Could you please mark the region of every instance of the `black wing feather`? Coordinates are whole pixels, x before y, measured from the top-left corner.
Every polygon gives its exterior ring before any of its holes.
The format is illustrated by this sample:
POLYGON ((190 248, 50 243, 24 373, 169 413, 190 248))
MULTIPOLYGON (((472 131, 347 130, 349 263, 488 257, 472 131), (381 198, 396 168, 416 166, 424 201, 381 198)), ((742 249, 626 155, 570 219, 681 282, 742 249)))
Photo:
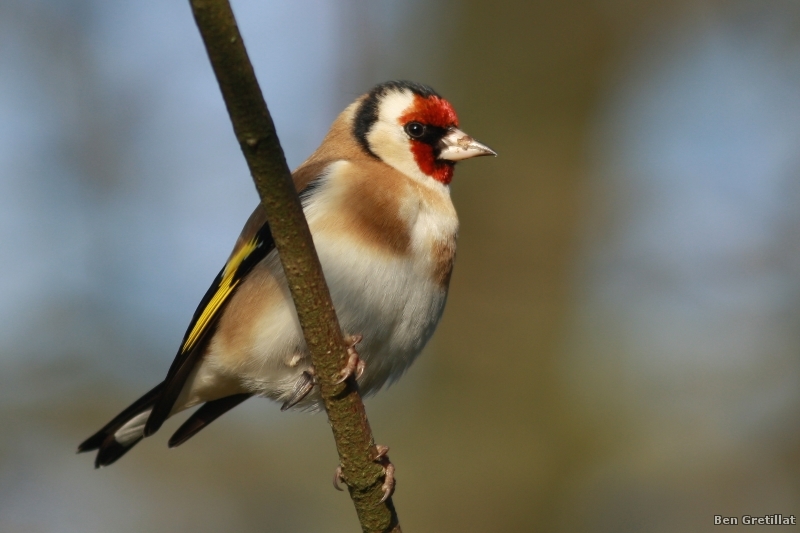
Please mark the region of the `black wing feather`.
MULTIPOLYGON (((204 354, 208 343, 216 329, 220 317, 224 308, 238 287, 240 281, 262 260, 276 248, 269 225, 266 221, 252 240, 252 250, 243 257, 237 258, 239 262, 231 274, 229 264, 221 270, 197 307, 179 350, 169 370, 162 389, 144 429, 144 437, 150 436, 159 429, 170 413, 191 371, 204 354), (221 291, 226 291, 222 301, 218 303, 211 316, 207 318, 200 331, 196 331, 196 327, 216 298, 220 297, 221 291)), ((235 255, 230 261, 237 260, 235 255)))
POLYGON ((99 449, 108 436, 113 434, 132 418, 150 407, 154 402, 163 389, 164 383, 162 382, 149 391, 144 395, 129 406, 93 435, 87 439, 78 446, 78 453, 99 449))
POLYGON ((223 414, 251 397, 251 393, 242 393, 222 398, 212 401, 206 403, 202 406, 187 419, 173 435, 167 445, 171 448, 178 446, 186 441, 223 414))

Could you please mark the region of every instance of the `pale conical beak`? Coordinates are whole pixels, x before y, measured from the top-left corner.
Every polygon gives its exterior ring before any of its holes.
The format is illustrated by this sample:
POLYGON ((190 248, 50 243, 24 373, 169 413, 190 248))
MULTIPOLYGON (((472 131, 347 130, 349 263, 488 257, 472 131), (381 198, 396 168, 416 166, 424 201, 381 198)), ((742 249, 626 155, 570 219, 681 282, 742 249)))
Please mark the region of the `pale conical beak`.
POLYGON ((491 155, 496 156, 497 154, 487 146, 477 141, 467 134, 456 128, 450 128, 446 136, 443 137, 439 143, 440 152, 438 159, 453 161, 457 161, 474 157, 491 155))

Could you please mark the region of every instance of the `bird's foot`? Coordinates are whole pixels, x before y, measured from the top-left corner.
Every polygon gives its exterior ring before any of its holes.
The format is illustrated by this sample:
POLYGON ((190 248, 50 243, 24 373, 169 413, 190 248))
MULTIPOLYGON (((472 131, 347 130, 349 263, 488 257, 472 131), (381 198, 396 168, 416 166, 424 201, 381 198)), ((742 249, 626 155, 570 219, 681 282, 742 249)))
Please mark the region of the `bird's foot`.
POLYGON ((333 480, 333 485, 336 490, 341 491, 345 490, 339 484, 345 483, 341 464, 336 468, 333 480))
POLYGON ((290 397, 285 401, 281 407, 281 412, 290 409, 305 398, 313 388, 316 383, 316 379, 313 368, 311 366, 309 369, 303 372, 296 382, 294 388, 290 397))
POLYGON ((389 446, 376 445, 377 455, 374 460, 383 466, 384 470, 384 482, 382 485, 383 496, 380 502, 382 503, 391 497, 394 491, 396 482, 394 476, 395 472, 395 468, 388 457, 389 446))
MULTIPOLYGON (((381 445, 376 445, 377 454, 373 461, 377 462, 383 466, 384 472, 384 481, 381 488, 384 495, 379 502, 383 503, 393 494, 396 482, 394 477, 395 469, 394 465, 389 460, 388 455, 389 447, 381 445)), ((340 464, 336 469, 333 480, 333 485, 336 490, 343 491, 341 484, 347 484, 343 474, 342 466, 340 464)))
POLYGON ((337 380, 336 384, 342 383, 355 374, 355 379, 359 379, 365 370, 365 363, 360 359, 355 347, 364 337, 360 335, 353 335, 346 337, 345 341, 348 345, 347 351, 348 353, 348 360, 345 366, 340 372, 340 379, 337 380))
MULTIPOLYGON (((352 376, 358 379, 363 373, 365 368, 365 364, 359 357, 355 347, 363 338, 360 334, 346 337, 348 356, 348 360, 345 366, 340 372, 340 377, 336 382, 337 385, 342 383, 352 376)), ((283 404, 281 409, 283 411, 290 409, 306 397, 316 384, 316 378, 313 366, 305 370, 297 380, 290 396, 283 404)))

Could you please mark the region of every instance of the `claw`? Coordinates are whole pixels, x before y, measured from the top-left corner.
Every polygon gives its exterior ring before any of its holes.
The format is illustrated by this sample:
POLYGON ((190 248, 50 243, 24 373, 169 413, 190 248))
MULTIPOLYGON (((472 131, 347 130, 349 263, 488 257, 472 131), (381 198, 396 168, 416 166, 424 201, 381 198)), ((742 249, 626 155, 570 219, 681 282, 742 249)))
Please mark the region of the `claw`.
POLYGON ((389 451, 389 447, 388 446, 380 445, 376 445, 376 449, 377 453, 376 457, 372 460, 379 462, 387 455, 389 451))
POLYGON ((344 491, 344 489, 340 487, 340 483, 344 483, 343 474, 341 464, 336 468, 333 480, 333 485, 336 490, 340 491, 344 491))
POLYGON ((381 464, 384 468, 384 474, 385 478, 382 486, 383 496, 380 502, 382 503, 389 499, 394 492, 395 484, 395 468, 388 457, 389 447, 382 445, 376 445, 377 454, 373 460, 381 464))
POLYGON ((340 372, 340 378, 336 382, 337 385, 342 383, 355 374, 356 379, 359 379, 365 370, 365 363, 360 359, 355 347, 364 337, 360 335, 354 335, 346 338, 346 342, 348 343, 348 360, 345 366, 340 372))
POLYGON ((384 503, 391 496, 394 491, 395 485, 395 480, 394 475, 395 469, 394 465, 390 462, 388 462, 385 467, 385 479, 382 488, 384 495, 379 502, 384 503))
POLYGON ((353 348, 363 340, 363 335, 350 335, 345 338, 345 342, 350 346, 348 347, 353 348))
POLYGON ((281 411, 286 411, 304 399, 313 388, 315 383, 313 372, 308 371, 304 371, 298 379, 291 396, 285 401, 281 407, 281 411))

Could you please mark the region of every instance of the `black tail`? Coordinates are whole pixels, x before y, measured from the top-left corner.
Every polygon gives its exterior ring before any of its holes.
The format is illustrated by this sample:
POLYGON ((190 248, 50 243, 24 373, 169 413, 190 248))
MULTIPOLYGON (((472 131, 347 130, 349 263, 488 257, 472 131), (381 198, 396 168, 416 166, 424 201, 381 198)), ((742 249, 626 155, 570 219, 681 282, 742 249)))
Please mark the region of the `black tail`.
POLYGON ((121 457, 141 439, 142 435, 136 436, 135 431, 131 434, 126 435, 120 442, 114 435, 124 426, 153 407, 163 387, 163 381, 132 404, 113 419, 96 433, 87 439, 78 446, 78 453, 98 450, 95 462, 95 467, 106 466, 111 464, 121 457))
POLYGON ((168 444, 170 448, 178 446, 190 438, 221 415, 238 405, 252 396, 250 393, 242 393, 207 402, 194 413, 175 433, 170 439, 168 444))

